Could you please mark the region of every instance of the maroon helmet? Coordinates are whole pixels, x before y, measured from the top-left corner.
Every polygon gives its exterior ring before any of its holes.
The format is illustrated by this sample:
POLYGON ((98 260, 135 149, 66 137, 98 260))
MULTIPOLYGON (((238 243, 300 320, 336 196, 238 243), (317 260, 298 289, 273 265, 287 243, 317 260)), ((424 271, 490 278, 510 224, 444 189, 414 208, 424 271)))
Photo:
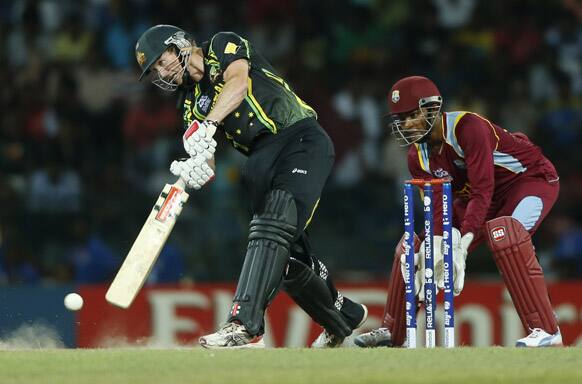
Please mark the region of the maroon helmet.
POLYGON ((388 96, 388 107, 391 118, 390 126, 393 134, 400 143, 404 146, 426 139, 434 124, 442 106, 442 97, 438 89, 434 83, 426 77, 418 76, 410 76, 399 80, 392 87, 388 96), (417 119, 424 119, 427 123, 424 129, 406 129, 404 126, 407 120, 415 121, 417 119), (413 114, 417 109, 419 113, 413 114))

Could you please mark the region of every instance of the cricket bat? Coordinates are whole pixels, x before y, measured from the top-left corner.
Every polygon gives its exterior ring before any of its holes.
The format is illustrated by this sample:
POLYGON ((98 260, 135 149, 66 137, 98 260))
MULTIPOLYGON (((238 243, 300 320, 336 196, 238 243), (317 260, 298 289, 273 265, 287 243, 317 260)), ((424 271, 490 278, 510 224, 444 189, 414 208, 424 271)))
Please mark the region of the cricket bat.
POLYGON ((185 182, 180 178, 173 184, 166 184, 158 198, 153 208, 107 292, 105 297, 108 302, 124 309, 129 307, 146 280, 176 222, 177 218, 181 212, 183 205, 188 199, 189 195, 185 191, 185 182))

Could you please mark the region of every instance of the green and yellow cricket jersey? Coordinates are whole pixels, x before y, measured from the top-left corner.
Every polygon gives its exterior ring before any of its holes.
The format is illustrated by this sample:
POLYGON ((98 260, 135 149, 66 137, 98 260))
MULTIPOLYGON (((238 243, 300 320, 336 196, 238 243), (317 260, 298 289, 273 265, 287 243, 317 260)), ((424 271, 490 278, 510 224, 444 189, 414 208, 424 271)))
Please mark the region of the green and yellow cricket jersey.
POLYGON ((247 155, 251 153, 254 140, 259 136, 265 134, 276 134, 300 120, 309 117, 316 117, 316 112, 296 95, 285 81, 277 75, 271 65, 255 51, 248 41, 231 32, 220 32, 213 36, 211 40, 201 45, 204 55, 204 78, 187 91, 183 106, 183 117, 185 130, 194 119, 204 120, 213 107, 224 86, 223 74, 229 64, 236 60, 243 59, 248 60, 250 68, 248 82, 248 89, 245 98, 235 111, 228 115, 221 126, 227 138, 237 150, 247 155))

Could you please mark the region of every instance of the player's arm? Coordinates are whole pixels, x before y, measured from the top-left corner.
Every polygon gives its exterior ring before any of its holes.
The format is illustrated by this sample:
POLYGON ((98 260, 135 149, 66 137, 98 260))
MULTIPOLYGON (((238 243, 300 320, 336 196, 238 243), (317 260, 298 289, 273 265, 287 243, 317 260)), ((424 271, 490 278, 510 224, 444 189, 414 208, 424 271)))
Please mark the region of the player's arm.
POLYGON ((190 159, 174 161, 171 166, 172 173, 181 177, 190 187, 198 189, 214 178, 214 157, 216 142, 213 138, 219 123, 238 107, 246 96, 248 85, 250 62, 250 57, 248 43, 239 36, 231 32, 220 32, 211 39, 209 50, 209 55, 218 62, 218 66, 221 71, 224 84, 211 111, 202 122, 194 120, 183 136, 184 150, 190 155, 190 159))
MULTIPOLYGON (((433 248, 434 252, 433 257, 436 286, 435 292, 445 287, 444 280, 444 258, 442 245, 443 241, 443 237, 437 234, 442 233, 442 186, 434 186, 433 205, 434 218, 433 231, 433 248)), ((465 263, 469 247, 473 239, 473 233, 467 233, 463 237, 457 228, 453 228, 452 238, 453 254, 454 294, 459 295, 462 290, 464 285, 465 263)), ((408 166, 411 176, 416 179, 430 179, 434 177, 423 168, 421 159, 423 156, 419 148, 415 146, 410 148, 408 155, 408 166)), ((424 232, 419 235, 423 242, 420 246, 418 254, 415 253, 415 264, 417 268, 415 275, 415 281, 416 293, 421 300, 424 289, 424 260, 425 256, 424 251, 424 232)), ((421 197, 423 197, 423 191, 422 186, 419 186, 421 197)), ((406 262, 401 256, 401 267, 406 262)))
POLYGON ((488 121, 474 114, 467 113, 459 122, 455 128, 455 135, 464 154, 467 171, 468 182, 471 187, 471 193, 464 217, 460 227, 460 233, 453 229, 452 243, 453 253, 454 294, 459 295, 463 289, 465 276, 466 258, 475 233, 479 232, 483 226, 493 197, 495 183, 494 178, 494 170, 493 153, 497 145, 498 140, 493 127, 488 121))
POLYGON ((486 120, 474 114, 466 114, 458 123, 455 132, 459 144, 464 152, 468 181, 471 187, 471 195, 466 209, 466 213, 460 227, 461 234, 471 233, 478 233, 484 225, 487 213, 491 204, 495 184, 493 154, 498 141, 493 128, 486 120))
POLYGON ((212 37, 208 55, 217 62, 217 67, 224 83, 216 100, 210 112, 202 122, 194 121, 184 135, 184 147, 187 153, 192 157, 202 156, 208 160, 212 159, 216 143, 213 138, 218 125, 239 106, 246 96, 249 82, 250 56, 248 42, 233 32, 220 32, 212 37))
POLYGON ((218 63, 224 83, 223 87, 212 109, 208 115, 206 120, 221 122, 240 105, 246 96, 249 82, 249 74, 251 59, 251 55, 249 43, 245 39, 233 32, 220 32, 212 37, 209 49, 209 55, 215 58, 218 63))
POLYGON ((241 58, 229 64, 223 74, 224 86, 213 108, 207 116, 207 120, 215 121, 219 123, 223 121, 226 116, 232 112, 239 106, 246 96, 248 87, 249 63, 246 59, 241 58))

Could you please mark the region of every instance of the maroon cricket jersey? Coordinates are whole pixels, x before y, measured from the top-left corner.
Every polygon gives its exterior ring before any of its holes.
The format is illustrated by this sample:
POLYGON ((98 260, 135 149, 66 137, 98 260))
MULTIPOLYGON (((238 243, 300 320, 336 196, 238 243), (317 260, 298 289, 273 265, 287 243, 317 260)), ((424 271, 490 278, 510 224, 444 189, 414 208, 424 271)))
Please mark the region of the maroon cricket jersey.
MULTIPOLYGON (((429 152, 428 143, 416 144, 410 147, 408 154, 408 166, 412 177, 423 179, 451 177, 454 200, 461 199, 468 201, 466 212, 461 223, 453 223, 463 234, 470 232, 477 233, 484 225, 493 201, 502 201, 516 183, 527 177, 539 177, 549 181, 558 179, 557 173, 551 162, 543 156, 541 149, 530 141, 527 136, 521 133, 511 133, 477 114, 470 112, 457 111, 443 113, 442 120, 444 142, 441 149, 429 152)), ((434 205, 434 214, 435 232, 442 231, 441 189, 435 186, 434 205)))

